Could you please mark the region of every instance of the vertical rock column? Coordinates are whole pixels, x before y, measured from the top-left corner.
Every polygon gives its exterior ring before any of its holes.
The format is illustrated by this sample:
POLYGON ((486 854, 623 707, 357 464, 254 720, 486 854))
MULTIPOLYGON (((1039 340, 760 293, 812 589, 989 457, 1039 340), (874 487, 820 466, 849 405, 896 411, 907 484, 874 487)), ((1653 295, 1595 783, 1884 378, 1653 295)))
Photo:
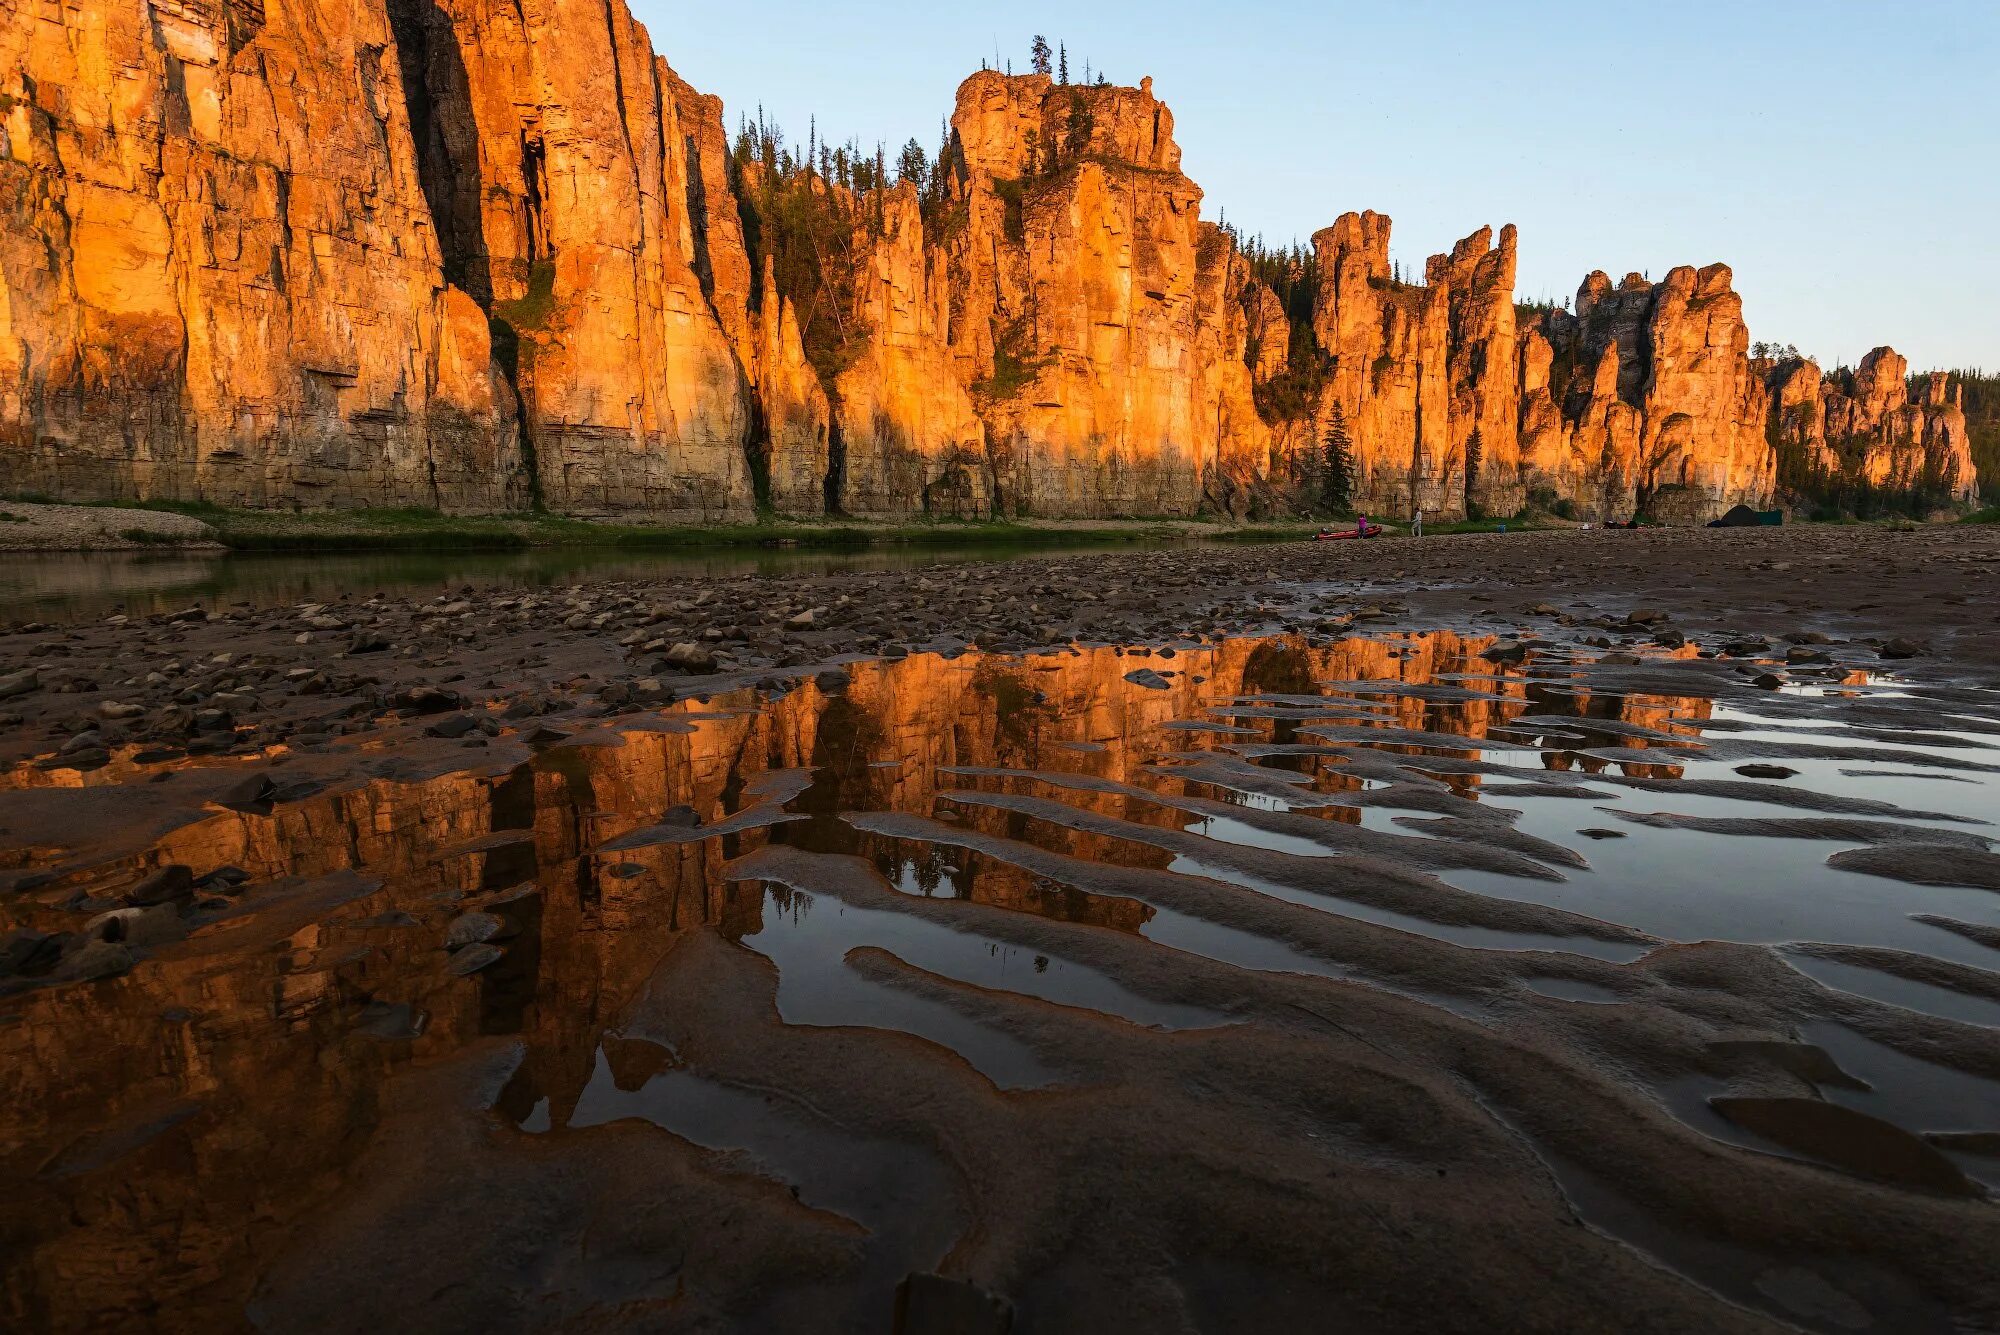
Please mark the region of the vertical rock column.
POLYGON ((962 85, 953 125, 964 158, 963 227, 951 240, 955 350, 979 377, 974 391, 991 440, 1002 506, 1011 513, 1042 515, 1194 515, 1205 505, 1203 479, 1222 464, 1226 443, 1231 460, 1256 456, 1239 438, 1263 430, 1219 410, 1219 396, 1241 386, 1215 359, 1243 360, 1239 318, 1220 301, 1202 299, 1201 191, 1181 171, 1171 114, 1144 79, 1138 88, 1054 86, 1043 76, 1006 77, 983 72, 962 85), (1230 329, 1209 329, 1205 320, 1232 321, 1230 329))
POLYGON ((1502 227, 1496 246, 1491 229, 1483 227, 1457 244, 1449 256, 1433 256, 1426 270, 1429 286, 1446 288, 1449 314, 1449 367, 1451 398, 1448 444, 1464 482, 1464 501, 1501 517, 1515 513, 1526 501, 1520 475, 1518 355, 1514 301, 1517 231, 1512 224, 1502 227))
POLYGON ((621 1, 527 0, 523 4, 444 0, 438 15, 466 70, 479 221, 496 341, 518 387, 542 502, 564 513, 626 513, 675 522, 717 522, 750 518, 754 495, 743 448, 752 417, 738 358, 695 272, 694 234, 687 217, 689 155, 670 76, 621 1))
POLYGON ((845 453, 839 497, 840 508, 851 515, 889 517, 918 513, 951 518, 984 518, 992 513, 991 467, 985 451, 985 430, 957 373, 948 342, 951 305, 944 255, 927 248, 915 185, 905 182, 892 189, 883 201, 879 233, 864 223, 856 240, 864 256, 856 290, 854 317, 869 331, 856 362, 838 377, 838 416, 845 453))
POLYGON ((1427 512, 1463 513, 1463 456, 1454 446, 1451 428, 1450 288, 1445 280, 1429 286, 1396 281, 1389 257, 1390 218, 1371 212, 1346 214, 1312 238, 1321 277, 1313 318, 1315 336, 1333 364, 1318 417, 1323 423, 1337 400, 1345 413, 1354 444, 1356 470, 1355 503, 1392 516, 1408 516, 1419 506, 1427 512))

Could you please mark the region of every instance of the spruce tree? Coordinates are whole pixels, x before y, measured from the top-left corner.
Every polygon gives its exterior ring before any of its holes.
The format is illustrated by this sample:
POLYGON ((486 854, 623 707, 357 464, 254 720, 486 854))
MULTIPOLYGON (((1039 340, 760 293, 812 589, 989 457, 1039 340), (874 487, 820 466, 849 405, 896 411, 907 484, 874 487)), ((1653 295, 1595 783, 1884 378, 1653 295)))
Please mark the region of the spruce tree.
POLYGON ((1059 46, 1058 60, 1059 64, 1059 83, 1063 85, 1069 85, 1069 74, 1066 55, 1066 45, 1059 46))
POLYGON ((1094 131, 1094 116, 1081 93, 1073 89, 1069 95, 1070 102, 1066 125, 1066 135, 1063 147, 1066 158, 1073 162, 1081 158, 1088 150, 1094 131))
POLYGON ((1483 458, 1483 443, 1479 429, 1475 426, 1466 443, 1464 459, 1464 498, 1467 518, 1478 518, 1473 513, 1475 506, 1473 498, 1476 482, 1483 458))
POLYGON ((930 170, 926 152, 913 136, 906 143, 899 156, 897 172, 897 181, 911 183, 921 192, 928 187, 930 170))
POLYGON ((1344 512, 1350 509, 1354 466, 1351 440, 1341 404, 1335 401, 1322 441, 1323 466, 1321 470, 1322 501, 1331 511, 1344 512))
POLYGON ((1045 76, 1051 74, 1051 49, 1042 34, 1036 34, 1031 45, 1031 68, 1033 73, 1045 76))

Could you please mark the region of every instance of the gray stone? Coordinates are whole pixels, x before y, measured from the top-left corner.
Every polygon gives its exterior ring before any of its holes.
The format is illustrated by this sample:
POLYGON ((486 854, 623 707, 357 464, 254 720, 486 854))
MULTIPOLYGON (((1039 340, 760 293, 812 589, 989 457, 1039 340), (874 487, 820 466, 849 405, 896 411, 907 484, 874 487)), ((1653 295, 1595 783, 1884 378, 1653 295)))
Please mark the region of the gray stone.
POLYGON ((452 921, 447 930, 445 944, 447 950, 455 950, 495 940, 507 933, 507 923, 497 915, 473 910, 461 915, 452 921))
POLYGON ((485 968, 499 960, 505 952, 500 947, 485 943, 467 945, 452 955, 448 967, 452 974, 460 976, 469 975, 485 968))
POLYGON ((125 901, 128 905, 147 907, 157 904, 190 899, 193 893, 193 876, 190 868, 183 864, 168 864, 151 873, 125 894, 125 901))

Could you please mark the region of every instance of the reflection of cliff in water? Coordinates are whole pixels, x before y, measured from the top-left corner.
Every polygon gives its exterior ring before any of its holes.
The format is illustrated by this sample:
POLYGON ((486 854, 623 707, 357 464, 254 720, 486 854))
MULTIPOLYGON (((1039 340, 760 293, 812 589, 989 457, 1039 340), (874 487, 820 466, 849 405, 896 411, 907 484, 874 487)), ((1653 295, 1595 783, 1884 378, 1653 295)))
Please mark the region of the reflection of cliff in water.
MULTIPOLYGON (((1314 793, 1358 790, 1332 746, 1312 755, 1313 700, 1337 682, 1341 722, 1465 740, 1462 749, 1415 740, 1383 747, 1396 756, 1474 755, 1486 733, 1529 711, 1666 728, 1707 711, 1699 702, 1562 694, 1478 657, 1489 642, 1443 633, 1312 646, 1290 638, 1133 653, 1107 648, 1012 659, 919 657, 854 665, 844 690, 805 684, 775 700, 740 693, 665 712, 664 724, 619 732, 617 744, 559 746, 502 770, 338 787, 262 812, 208 810, 133 859, 93 866, 84 847, 58 886, 21 899, 12 915, 46 930, 76 925, 53 907, 67 890, 109 893, 154 866, 239 867, 249 878, 239 906, 185 938, 147 947, 133 972, 105 983, 43 987, 0 1002, 0 1066, 11 1078, 0 1130, 8 1177, 22 1185, 4 1211, 8 1324, 70 1328, 110 1314, 171 1309, 177 1325, 234 1324, 269 1237, 344 1190, 343 1170, 381 1117, 389 1079, 485 1038, 519 1042, 524 1056, 497 1100, 510 1119, 564 1125, 625 1013, 685 934, 709 927, 734 940, 762 928, 765 887, 725 880, 724 863, 769 842, 864 857, 905 894, 954 898, 1132 934, 1156 913, 1134 898, 1086 892, 968 849, 859 832, 838 818, 851 811, 912 813, 1112 866, 1167 868, 1171 853, 1115 835, 1052 828, 1014 810, 938 802, 947 791, 1044 792, 1032 778, 951 774, 953 768, 1055 771, 1151 791, 1244 801, 1241 794, 1172 775, 1176 765, 1246 741, 1299 749, 1269 760, 1314 793), (465 910, 492 911, 507 924, 499 962, 467 978, 453 976, 440 944, 444 923, 465 910), (734 816, 729 834, 699 833, 734 816)), ((1078 810, 1166 830, 1189 825, 1189 813, 1112 790, 1064 789, 1061 799, 1078 810)), ((139 777, 123 762, 88 777, 92 784, 139 777)), ((17 771, 12 785, 61 782, 62 772, 17 771)), ((1476 796, 1480 775, 1451 773, 1454 789, 1476 796)), ((1321 817, 1352 822, 1354 807, 1324 807, 1321 817)))

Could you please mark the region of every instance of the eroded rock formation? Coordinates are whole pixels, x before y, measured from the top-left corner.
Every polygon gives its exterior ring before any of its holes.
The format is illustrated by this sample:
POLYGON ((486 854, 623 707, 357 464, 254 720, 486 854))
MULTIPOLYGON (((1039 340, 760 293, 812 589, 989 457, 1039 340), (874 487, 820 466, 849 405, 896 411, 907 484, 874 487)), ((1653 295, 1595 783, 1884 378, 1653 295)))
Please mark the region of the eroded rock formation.
POLYGON ((1941 380, 1912 398, 1901 359, 1883 348, 1849 376, 1754 362, 1727 267, 1676 268, 1662 283, 1589 277, 1574 306, 1516 325, 1514 228, 1479 229, 1406 283, 1390 259, 1388 218, 1352 212, 1313 238, 1313 254, 1278 278, 1200 214, 1202 190, 1182 172, 1172 115, 1151 90, 978 72, 962 84, 932 186, 832 183, 800 157, 774 167, 731 152, 720 102, 678 79, 622 5, 559 0, 309 0, 268 10, 255 0, 28 1, 0 37, 0 450, 10 488, 82 498, 173 497, 252 506, 426 505, 463 512, 545 507, 696 523, 835 510, 868 517, 1268 514, 1306 502, 1334 404, 1351 427, 1357 503, 1387 514, 1512 513, 1528 500, 1695 520, 1735 502, 1770 503, 1785 446, 1876 486, 1974 487, 1964 423, 1941 380), (792 170, 854 226, 852 272, 806 300, 745 208, 745 173, 792 170), (829 318, 849 332, 831 357, 806 326, 829 318))
POLYGON ((1767 388, 1749 360, 1749 339, 1727 265, 1676 268, 1658 285, 1633 273, 1615 288, 1602 272, 1591 274, 1579 289, 1574 311, 1545 314, 1522 357, 1522 441, 1527 486, 1571 498, 1586 513, 1626 514, 1640 508, 1660 518, 1695 520, 1735 502, 1769 498, 1775 485, 1775 457, 1765 438, 1767 388))
POLYGON ((963 151, 964 228, 951 242, 961 365, 980 387, 1000 505, 1014 514, 1192 515, 1201 508, 1205 481, 1229 475, 1244 483, 1260 471, 1267 432, 1255 415, 1244 353, 1247 331, 1232 288, 1246 279, 1227 236, 1199 220, 1200 189, 1181 172, 1171 113, 1152 94, 1150 78, 1136 88, 1062 86, 1041 75, 1010 77, 983 71, 962 85, 952 126, 963 151))
POLYGON ((1933 372, 1921 382, 1921 395, 1913 395, 1906 360, 1889 347, 1877 347, 1851 372, 1826 375, 1811 361, 1789 361, 1771 371, 1779 439, 1798 443, 1809 466, 1825 473, 1858 477, 1875 487, 1971 495, 1975 471, 1960 390, 1943 372, 1933 372))

